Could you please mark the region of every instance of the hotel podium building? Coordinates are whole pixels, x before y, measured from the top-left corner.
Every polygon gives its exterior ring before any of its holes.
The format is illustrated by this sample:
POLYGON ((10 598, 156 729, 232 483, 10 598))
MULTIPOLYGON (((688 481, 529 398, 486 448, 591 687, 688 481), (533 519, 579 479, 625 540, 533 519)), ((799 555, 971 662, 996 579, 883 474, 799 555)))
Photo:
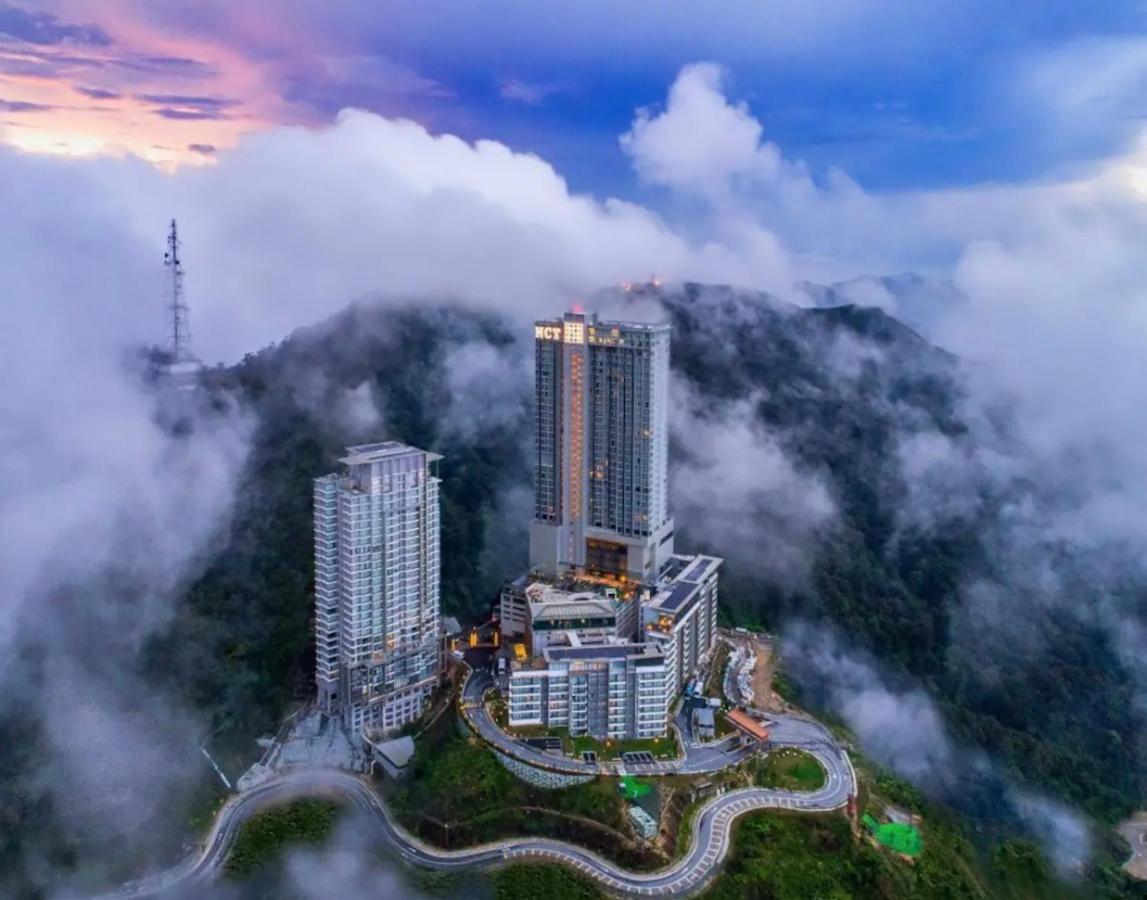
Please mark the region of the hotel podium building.
POLYGON ((354 733, 366 730, 392 731, 418 718, 440 679, 439 618, 440 563, 439 486, 435 463, 442 457, 395 441, 348 447, 344 471, 314 480, 314 531, 316 574, 316 677, 320 710, 341 718, 354 733))
POLYGON ((535 323, 535 394, 534 517, 530 527, 530 570, 504 587, 498 608, 502 634, 522 648, 507 677, 510 725, 544 725, 602 738, 647 738, 667 735, 673 701, 691 676, 706 661, 716 639, 718 557, 674 554, 674 525, 668 502, 668 430, 670 325, 603 321, 591 314, 568 313, 559 319, 535 323))

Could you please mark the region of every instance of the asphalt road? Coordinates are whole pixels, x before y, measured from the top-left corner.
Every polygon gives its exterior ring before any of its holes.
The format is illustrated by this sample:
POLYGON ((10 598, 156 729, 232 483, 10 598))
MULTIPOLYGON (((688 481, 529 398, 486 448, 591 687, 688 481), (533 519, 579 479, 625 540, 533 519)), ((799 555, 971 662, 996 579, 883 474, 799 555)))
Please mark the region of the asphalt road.
POLYGON ((736 736, 704 744, 694 744, 686 738, 689 728, 684 712, 678 713, 675 723, 682 738, 683 757, 675 760, 662 760, 647 764, 638 764, 601 761, 592 764, 560 755, 547 753, 507 734, 492 720, 482 701, 485 691, 493 686, 493 679, 487 671, 473 669, 463 688, 462 712, 473 729, 488 743, 507 755, 539 768, 570 774, 588 774, 653 776, 710 774, 738 764, 768 746, 796 746, 829 760, 825 771, 851 771, 843 751, 827 729, 819 723, 790 715, 767 714, 771 743, 742 745, 736 736))
MULTIPOLYGON (((802 747, 819 761, 826 773, 825 784, 815 792, 799 792, 758 788, 735 789, 710 798, 695 816, 689 852, 667 868, 651 873, 630 872, 577 845, 541 838, 514 839, 462 850, 446 851, 425 844, 398 825, 368 781, 341 770, 297 769, 234 796, 221 809, 200 853, 173 868, 124 886, 110 897, 145 897, 176 893, 194 894, 194 889, 218 877, 243 822, 261 809, 301 796, 324 795, 342 797, 366 813, 377 826, 380 839, 409 864, 437 870, 480 868, 523 857, 565 863, 618 894, 677 897, 693 894, 711 878, 728 853, 731 830, 737 816, 762 808, 824 813, 842 807, 856 791, 855 774, 846 753, 820 723, 789 715, 770 715, 771 746, 802 747)), ((481 699, 493 682, 487 671, 474 670, 464 685, 461 707, 468 722, 489 744, 525 762, 551 770, 580 774, 697 775, 718 771, 740 762, 765 745, 741 746, 735 738, 708 744, 693 744, 683 710, 676 720, 685 757, 648 764, 586 763, 547 754, 509 736, 493 723, 481 699)))
POLYGON ((763 809, 788 809, 812 812, 833 810, 843 805, 853 789, 851 767, 839 768, 836 757, 813 751, 829 775, 820 791, 802 793, 754 788, 739 789, 720 794, 707 801, 694 819, 692 844, 686 855, 667 868, 651 873, 630 872, 581 847, 554 840, 533 838, 513 839, 463 850, 447 851, 426 845, 395 822, 371 785, 361 778, 338 770, 296 770, 233 797, 221 810, 199 854, 176 867, 125 886, 109 897, 149 897, 178 892, 186 894, 218 877, 243 822, 263 808, 302 796, 324 795, 342 797, 367 814, 377 827, 380 839, 409 864, 436 870, 482 868, 521 858, 561 862, 576 869, 612 891, 629 895, 686 896, 698 890, 713 874, 727 855, 733 820, 747 812, 763 809))

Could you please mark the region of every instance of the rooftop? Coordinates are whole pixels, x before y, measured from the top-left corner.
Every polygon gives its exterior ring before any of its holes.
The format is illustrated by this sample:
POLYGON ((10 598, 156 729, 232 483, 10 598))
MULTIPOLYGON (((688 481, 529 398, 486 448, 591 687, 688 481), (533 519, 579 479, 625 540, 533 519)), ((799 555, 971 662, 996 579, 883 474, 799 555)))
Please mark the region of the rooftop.
POLYGON ((678 581, 667 591, 656 596, 650 605, 666 612, 674 613, 680 611, 685 605, 699 590, 699 584, 686 581, 678 581))
POLYGON ((729 722, 743 732, 758 740, 768 740, 769 733, 762 723, 740 710, 731 710, 726 716, 729 722))
POLYGON ((358 465, 409 455, 424 455, 428 463, 443 459, 441 455, 410 446, 397 441, 384 441, 380 442, 347 447, 347 456, 340 459, 342 463, 349 466, 358 465))
POLYGON ((606 597, 614 591, 619 599, 627 599, 635 594, 639 586, 636 581, 592 575, 585 573, 565 573, 555 576, 536 570, 531 570, 514 579, 511 583, 514 588, 523 591, 529 601, 549 599, 560 600, 562 595, 571 596, 578 595, 600 598, 606 597))
POLYGON ((625 644, 603 644, 563 647, 548 646, 544 652, 545 659, 549 661, 582 660, 602 659, 607 660, 626 659, 632 657, 661 657, 661 651, 649 645, 627 643, 625 644))
POLYGON ((561 599, 537 601, 530 601, 530 619, 536 623, 553 621, 578 620, 593 618, 605 618, 614 619, 616 614, 611 600, 601 598, 573 596, 566 600, 561 599))
POLYGON ((411 736, 404 736, 389 741, 373 744, 375 750, 394 766, 400 769, 406 766, 413 757, 415 750, 415 745, 411 736))

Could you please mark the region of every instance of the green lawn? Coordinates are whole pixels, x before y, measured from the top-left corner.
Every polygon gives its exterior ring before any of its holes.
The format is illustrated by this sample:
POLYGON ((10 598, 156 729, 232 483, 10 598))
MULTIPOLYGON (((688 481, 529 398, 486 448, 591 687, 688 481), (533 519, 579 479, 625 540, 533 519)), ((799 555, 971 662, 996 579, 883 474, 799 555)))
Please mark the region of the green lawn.
POLYGON ((817 760, 803 751, 792 748, 786 748, 771 751, 762 762, 758 764, 755 780, 758 786, 770 788, 800 791, 815 791, 824 785, 826 776, 823 768, 817 760))
POLYGON ((588 735, 570 738, 573 754, 578 755, 585 751, 594 751, 600 760, 618 758, 623 752, 648 752, 661 759, 672 759, 678 756, 677 740, 672 736, 656 739, 601 741, 588 735))
POLYGON ((285 847, 301 844, 321 844, 329 837, 334 828, 341 810, 340 804, 325 800, 305 798, 261 812, 244 822, 224 868, 227 877, 236 879, 246 877, 276 858, 285 847))

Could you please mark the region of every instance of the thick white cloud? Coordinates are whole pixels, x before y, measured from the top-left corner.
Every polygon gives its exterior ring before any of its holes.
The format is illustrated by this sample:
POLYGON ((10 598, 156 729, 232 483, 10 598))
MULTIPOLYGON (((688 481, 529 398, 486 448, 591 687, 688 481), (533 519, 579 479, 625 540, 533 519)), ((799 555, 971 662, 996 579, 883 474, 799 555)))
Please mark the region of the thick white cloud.
POLYGON ((232 358, 368 295, 458 296, 525 315, 553 310, 605 283, 644 277, 654 271, 667 277, 752 283, 784 291, 791 280, 787 258, 768 231, 752 221, 714 236, 686 237, 645 207, 573 194, 559 174, 543 160, 485 140, 472 145, 451 136, 434 136, 415 123, 347 110, 329 130, 281 129, 254 136, 210 167, 167 175, 136 167, 89 163, 97 183, 105 181, 116 200, 116 213, 138 239, 150 229, 158 243, 166 217, 177 214, 184 237, 193 328, 204 356, 232 358))
POLYGON ((622 136, 621 145, 632 158, 639 176, 649 183, 708 193, 726 191, 734 179, 771 180, 780 174, 782 163, 780 150, 774 143, 762 143, 763 128, 744 103, 729 103, 722 91, 723 70, 712 62, 689 65, 681 71, 670 90, 664 111, 640 110, 629 132, 622 136))

